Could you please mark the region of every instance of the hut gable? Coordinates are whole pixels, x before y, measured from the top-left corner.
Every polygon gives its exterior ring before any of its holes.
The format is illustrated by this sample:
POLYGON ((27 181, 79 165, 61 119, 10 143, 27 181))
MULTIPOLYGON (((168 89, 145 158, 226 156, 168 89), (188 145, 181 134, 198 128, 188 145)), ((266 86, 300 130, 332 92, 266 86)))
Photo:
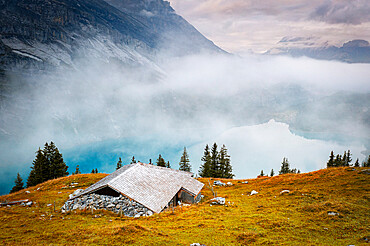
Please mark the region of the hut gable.
POLYGON ((103 189, 107 189, 108 187, 116 192, 125 196, 141 204, 154 212, 158 213, 162 211, 173 198, 180 190, 184 190, 193 197, 196 197, 200 192, 203 186, 203 184, 192 177, 192 173, 141 163, 126 165, 86 189, 81 193, 77 195, 80 196, 90 193, 98 192, 103 189))

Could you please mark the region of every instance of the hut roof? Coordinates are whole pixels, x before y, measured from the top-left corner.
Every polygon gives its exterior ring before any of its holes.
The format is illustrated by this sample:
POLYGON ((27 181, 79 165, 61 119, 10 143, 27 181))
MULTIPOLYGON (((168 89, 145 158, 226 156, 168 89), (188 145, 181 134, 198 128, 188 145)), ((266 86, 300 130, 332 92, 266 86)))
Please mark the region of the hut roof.
POLYGON ((108 187, 130 198, 143 205, 154 212, 159 213, 177 193, 181 189, 182 189, 194 196, 198 195, 204 185, 192 177, 192 173, 141 163, 136 163, 134 164, 126 165, 86 189, 81 193, 78 196, 84 195, 102 189, 100 188, 108 187))

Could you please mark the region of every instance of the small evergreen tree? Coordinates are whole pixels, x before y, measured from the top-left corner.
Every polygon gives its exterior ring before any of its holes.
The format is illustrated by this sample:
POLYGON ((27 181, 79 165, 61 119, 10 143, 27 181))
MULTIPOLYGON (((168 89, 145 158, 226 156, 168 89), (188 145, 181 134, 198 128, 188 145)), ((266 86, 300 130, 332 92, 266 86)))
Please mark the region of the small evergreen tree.
POLYGON ((355 163, 354 166, 355 167, 359 167, 360 166, 359 163, 359 159, 357 158, 355 163))
POLYGON ((170 163, 171 162, 167 161, 166 166, 167 168, 171 168, 170 163))
POLYGON ((352 161, 351 155, 352 155, 349 149, 347 152, 347 153, 345 161, 345 165, 347 166, 351 166, 350 165, 352 161))
POLYGON ((19 173, 17 173, 17 178, 15 180, 15 184, 11 190, 10 193, 13 193, 23 189, 24 188, 24 184, 22 179, 19 173))
POLYGON ((122 167, 122 162, 121 157, 119 157, 119 161, 117 163, 116 170, 117 170, 122 167))
POLYGON ((208 144, 207 144, 204 150, 204 153, 202 158, 201 159, 201 160, 203 163, 200 168, 199 171, 199 176, 204 177, 211 177, 210 170, 211 161, 211 157, 208 144))
POLYGON ((162 157, 160 153, 156 163, 158 165, 156 166, 166 167, 166 163, 164 159, 162 157))
POLYGON ((95 169, 95 173, 98 173, 98 169, 96 167, 95 169))
POLYGON ((33 162, 33 166, 31 167, 31 171, 27 181, 27 187, 30 187, 36 185, 45 181, 50 177, 50 168, 47 160, 41 149, 39 147, 39 149, 36 153, 36 157, 34 161, 33 162))
POLYGON ((281 174, 285 174, 290 173, 291 170, 290 169, 288 159, 284 157, 282 163, 281 168, 279 172, 279 176, 281 174))
POLYGON ((367 161, 365 160, 363 163, 363 167, 370 167, 370 156, 369 154, 367 161))
POLYGON ((230 157, 227 152, 227 149, 225 145, 223 145, 220 150, 218 160, 219 166, 218 175, 216 175, 220 178, 228 178, 232 179, 234 176, 234 174, 232 172, 232 167, 230 161, 230 157))
POLYGON ((301 172, 298 168, 297 174, 300 174, 301 172))
POLYGON ((339 167, 343 166, 342 157, 341 155, 337 154, 336 158, 334 160, 334 167, 339 167))
POLYGON ((184 171, 191 172, 191 167, 188 154, 185 146, 183 152, 183 153, 180 159, 179 166, 179 170, 184 171))
POLYGON ((220 177, 219 160, 219 153, 217 149, 218 147, 216 143, 214 143, 211 150, 210 169, 210 176, 215 178, 220 177))
POLYGON ((79 167, 79 165, 77 165, 76 168, 75 173, 74 171, 73 175, 80 174, 81 174, 79 167))
POLYGON ((131 162, 131 164, 137 163, 134 156, 133 155, 131 162))
POLYGON ((271 177, 275 176, 273 175, 275 174, 273 169, 271 169, 270 176, 271 177))
POLYGON ((261 172, 259 176, 264 176, 265 175, 262 169, 261 172))
POLYGON ((95 174, 95 169, 92 169, 91 173, 94 174, 95 174))
POLYGON ((334 159, 335 157, 333 152, 332 150, 329 158, 329 159, 327 163, 327 168, 334 167, 334 159))

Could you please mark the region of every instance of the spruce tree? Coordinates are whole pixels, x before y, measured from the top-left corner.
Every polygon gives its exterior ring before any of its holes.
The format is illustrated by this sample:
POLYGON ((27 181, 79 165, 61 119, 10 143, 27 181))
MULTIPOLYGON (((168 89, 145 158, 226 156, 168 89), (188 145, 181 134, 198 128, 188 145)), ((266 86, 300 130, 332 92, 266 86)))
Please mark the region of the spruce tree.
POLYGON ((262 169, 261 172, 259 176, 264 176, 265 175, 262 169))
POLYGON ((291 170, 290 169, 288 159, 284 157, 282 163, 281 168, 279 172, 279 176, 281 174, 285 174, 290 173, 291 170))
POLYGON ((334 167, 334 159, 335 157, 333 152, 332 150, 329 158, 329 159, 327 163, 327 168, 334 167))
POLYGON ((10 193, 13 193, 23 189, 24 187, 23 188, 24 184, 23 181, 19 173, 17 173, 17 178, 15 180, 15 184, 13 188, 11 189, 10 193))
POLYGON ((95 173, 98 173, 98 169, 96 167, 95 169, 95 173))
POLYGON ((363 167, 370 167, 370 156, 369 154, 367 161, 366 159, 363 163, 363 167))
POLYGON ((230 161, 230 157, 227 152, 227 149, 225 145, 223 145, 220 150, 219 155, 218 161, 219 165, 218 169, 218 173, 217 177, 222 178, 233 178, 234 176, 234 174, 232 172, 232 167, 230 161))
POLYGON ((132 164, 137 163, 134 156, 133 156, 130 164, 132 164))
POLYGON ((342 156, 338 154, 337 154, 336 158, 334 160, 334 166, 337 167, 341 167, 343 164, 342 160, 342 156))
POLYGON ((214 143, 211 150, 211 154, 210 171, 210 177, 218 178, 220 176, 219 163, 219 153, 217 149, 218 147, 216 143, 214 143))
POLYGON ((167 161, 166 166, 167 168, 171 168, 170 163, 171 162, 167 161))
POLYGON ((273 177, 274 175, 274 170, 272 169, 271 168, 270 177, 273 177))
POLYGON ((199 176, 204 177, 211 177, 210 170, 211 161, 211 157, 208 144, 207 144, 204 150, 204 153, 202 158, 201 159, 201 160, 203 163, 200 168, 199 171, 199 176))
POLYGON ((49 143, 51 144, 45 143, 43 151, 44 155, 48 162, 50 169, 50 173, 48 178, 46 179, 54 179, 59 177, 63 177, 68 175, 67 171, 68 167, 65 163, 61 154, 58 149, 52 141, 49 143))
POLYGON ((33 162, 33 166, 31 167, 31 171, 27 181, 27 187, 30 187, 36 185, 45 181, 50 177, 50 167, 48 161, 43 153, 43 152, 39 147, 39 149, 36 153, 36 157, 34 161, 33 162))
POLYGON ((162 157, 160 153, 156 163, 158 167, 159 166, 162 167, 166 167, 166 163, 164 159, 162 157))
POLYGON ((191 167, 188 154, 185 146, 183 152, 183 153, 180 159, 179 166, 179 170, 184 171, 191 172, 191 167))
POLYGON ((81 174, 79 167, 79 165, 77 165, 76 168, 75 173, 74 171, 73 175, 80 174, 81 174))
POLYGON ((95 174, 95 169, 92 169, 91 173, 94 174, 95 174))
POLYGON ((355 163, 354 166, 355 167, 359 167, 360 166, 359 163, 359 159, 357 158, 355 163))
POLYGON ((121 157, 119 157, 119 161, 117 163, 116 170, 117 170, 122 167, 122 162, 121 157))
POLYGON ((345 162, 346 166, 350 166, 350 165, 352 161, 351 155, 352 155, 349 149, 347 152, 347 154, 345 162))

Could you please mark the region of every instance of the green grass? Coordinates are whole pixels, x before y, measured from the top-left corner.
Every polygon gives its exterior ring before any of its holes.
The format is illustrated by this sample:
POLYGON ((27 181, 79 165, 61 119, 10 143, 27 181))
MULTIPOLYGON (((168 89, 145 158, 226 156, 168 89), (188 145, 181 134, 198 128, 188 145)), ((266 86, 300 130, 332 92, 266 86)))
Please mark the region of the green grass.
MULTIPOLYGON (((68 195, 78 188, 85 188, 107 175, 103 174, 88 174, 76 175, 49 181, 11 195, 1 196, 0 200, 12 200, 29 199, 37 203, 31 207, 14 206, 0 208, 0 241, 4 245, 87 245, 123 245, 127 244, 138 245, 189 245, 196 242, 208 245, 333 245, 368 245, 363 238, 370 238, 369 213, 370 188, 369 175, 357 171, 348 171, 353 168, 331 168, 303 174, 289 174, 268 178, 250 179, 248 184, 242 184, 242 180, 230 180, 234 185, 230 187, 213 187, 218 195, 226 198, 226 206, 210 206, 211 191, 205 186, 202 192, 206 197, 200 204, 181 208, 137 219, 121 217, 107 211, 98 211, 93 214, 88 211, 81 211, 64 214, 53 210, 53 206, 46 206, 55 202, 57 210, 62 206, 68 195), (280 190, 289 189, 291 193, 280 195, 280 190), (79 183, 75 188, 68 187, 71 182, 79 183), (252 190, 258 191, 258 195, 248 196, 252 190), (337 212, 338 216, 330 216, 327 212, 337 212), (32 192, 27 195, 26 190, 32 192)), ((207 185, 209 179, 198 179, 207 185)))

